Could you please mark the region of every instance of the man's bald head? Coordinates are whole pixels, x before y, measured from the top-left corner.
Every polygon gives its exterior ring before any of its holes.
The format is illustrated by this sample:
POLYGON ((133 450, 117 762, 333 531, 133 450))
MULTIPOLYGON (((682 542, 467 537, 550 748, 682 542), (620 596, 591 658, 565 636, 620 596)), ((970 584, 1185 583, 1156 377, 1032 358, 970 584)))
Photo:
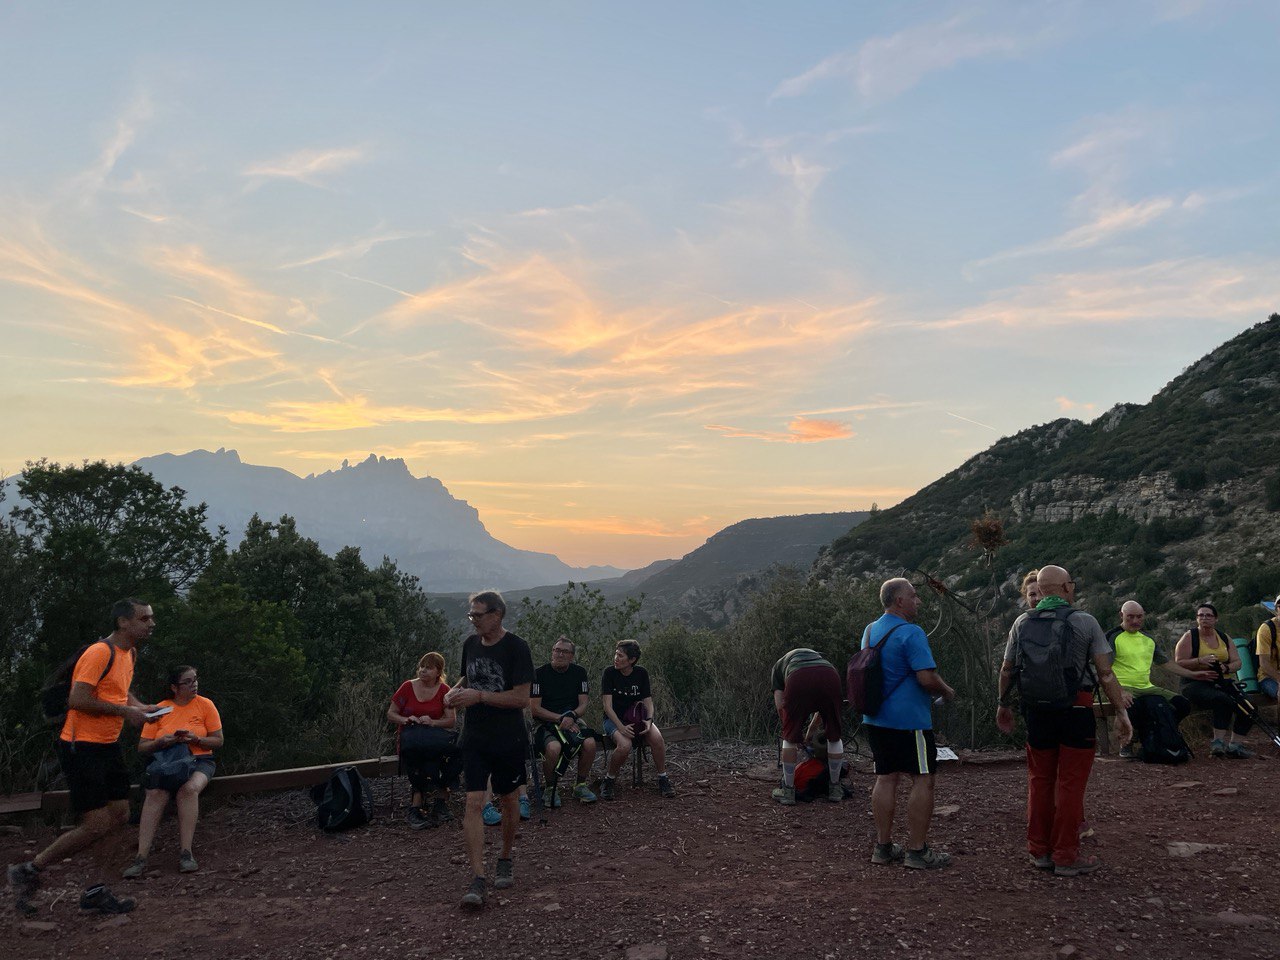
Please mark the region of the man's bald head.
POLYGON ((1129 600, 1124 603, 1120 609, 1122 626, 1127 631, 1133 633, 1139 632, 1143 626, 1145 615, 1144 609, 1137 601, 1129 600))
POLYGON ((1048 565, 1041 568, 1037 577, 1037 582, 1042 594, 1046 596, 1055 596, 1070 601, 1074 592, 1074 583, 1066 569, 1055 565, 1048 565))

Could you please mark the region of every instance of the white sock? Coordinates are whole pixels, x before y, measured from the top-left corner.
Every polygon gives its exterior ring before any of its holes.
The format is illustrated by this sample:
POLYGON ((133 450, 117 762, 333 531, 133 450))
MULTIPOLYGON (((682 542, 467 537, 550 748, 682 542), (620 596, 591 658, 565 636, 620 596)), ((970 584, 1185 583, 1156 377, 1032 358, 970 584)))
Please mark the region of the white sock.
POLYGON ((783 772, 783 782, 785 787, 794 788, 794 778, 796 767, 796 763, 788 763, 784 762, 782 766, 783 772))

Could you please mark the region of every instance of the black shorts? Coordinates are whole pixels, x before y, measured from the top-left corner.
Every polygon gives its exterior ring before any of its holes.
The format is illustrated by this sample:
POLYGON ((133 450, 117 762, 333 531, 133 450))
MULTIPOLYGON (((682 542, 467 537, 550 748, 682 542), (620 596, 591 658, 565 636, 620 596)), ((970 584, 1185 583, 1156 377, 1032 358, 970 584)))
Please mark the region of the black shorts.
POLYGON ((73 743, 58 739, 58 754, 60 765, 66 779, 73 811, 83 813, 102 808, 114 801, 127 800, 131 789, 130 777, 124 763, 122 749, 118 743, 104 744, 80 741, 73 743))
POLYGON ((481 746, 464 746, 462 751, 464 788, 468 792, 481 792, 491 787, 494 796, 503 796, 510 793, 526 782, 526 769, 527 747, 521 746, 513 749, 509 741, 496 750, 481 746))
POLYGON ((871 724, 865 724, 874 760, 874 772, 878 775, 901 773, 916 775, 935 774, 937 765, 937 748, 932 730, 907 730, 883 727, 871 724))
MULTIPOLYGON (((544 722, 538 725, 534 732, 534 750, 540 756, 545 754, 546 746, 549 741, 558 738, 555 728, 555 724, 544 722)), ((596 738, 596 732, 579 721, 577 734, 583 741, 596 738)))

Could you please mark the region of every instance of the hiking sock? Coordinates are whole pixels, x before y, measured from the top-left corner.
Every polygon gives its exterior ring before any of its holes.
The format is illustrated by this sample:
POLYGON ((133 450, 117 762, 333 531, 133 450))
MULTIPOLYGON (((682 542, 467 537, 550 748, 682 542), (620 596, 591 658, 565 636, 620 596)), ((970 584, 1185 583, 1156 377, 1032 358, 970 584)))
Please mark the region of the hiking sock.
POLYGON ((784 762, 782 765, 783 773, 783 784, 787 787, 794 787, 794 780, 796 767, 796 763, 788 763, 784 762))
POLYGON ((833 755, 829 753, 827 763, 831 784, 835 785, 839 783, 841 773, 843 765, 843 754, 839 754, 833 755))

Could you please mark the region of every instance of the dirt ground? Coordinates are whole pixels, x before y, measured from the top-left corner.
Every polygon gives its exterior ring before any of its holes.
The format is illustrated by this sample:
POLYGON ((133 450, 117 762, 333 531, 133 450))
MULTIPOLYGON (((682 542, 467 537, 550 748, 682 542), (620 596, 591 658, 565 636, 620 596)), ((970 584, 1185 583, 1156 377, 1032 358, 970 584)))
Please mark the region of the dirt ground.
MULTIPOLYGON (((947 763, 939 773, 932 842, 956 857, 951 869, 931 873, 871 865, 870 772, 860 759, 848 781, 854 797, 840 805, 820 802, 785 809, 770 801, 773 751, 732 744, 688 744, 672 748, 676 799, 624 784, 614 802, 566 806, 520 826, 515 854, 517 886, 491 896, 479 914, 464 913, 457 904, 468 883, 459 824, 415 832, 402 819, 406 783, 379 782, 379 819, 367 828, 332 837, 314 830, 311 804, 302 793, 244 798, 206 813, 197 832, 198 874, 178 874, 175 823, 166 819, 144 880, 119 880, 135 840, 131 829, 102 853, 100 868, 87 856, 47 869, 33 919, 6 909, 0 922, 0 958, 270 958, 385 957, 661 960, 665 958, 876 958, 894 956, 1238 958, 1280 956, 1276 866, 1280 859, 1280 752, 1254 739, 1258 760, 1211 760, 1204 749, 1191 764, 1171 769, 1100 757, 1090 784, 1086 810, 1094 833, 1084 849, 1105 859, 1105 869, 1085 878, 1059 879, 1031 868, 1024 851, 1025 767, 1017 760, 947 763), (97 876, 139 900, 136 912, 121 919, 79 915, 78 890, 97 876), (1177 843, 1210 845, 1189 855, 1177 843)), ((52 837, 52 827, 0 835, 0 859, 9 862, 28 856, 52 837)), ((490 876, 500 828, 486 829, 490 876)))

